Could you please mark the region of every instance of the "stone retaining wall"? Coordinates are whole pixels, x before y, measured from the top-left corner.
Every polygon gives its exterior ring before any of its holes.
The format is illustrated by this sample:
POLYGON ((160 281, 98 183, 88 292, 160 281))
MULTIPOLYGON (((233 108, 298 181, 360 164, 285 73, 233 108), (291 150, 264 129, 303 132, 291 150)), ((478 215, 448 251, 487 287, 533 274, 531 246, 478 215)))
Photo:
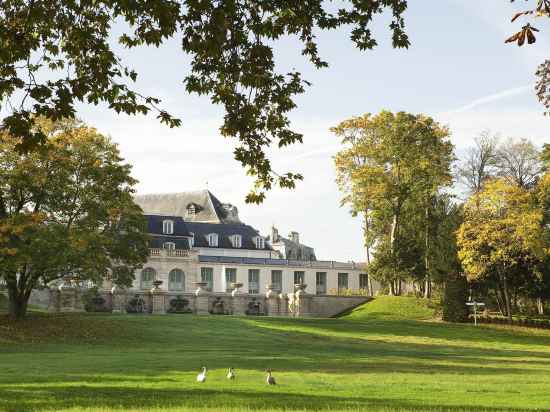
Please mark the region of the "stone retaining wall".
POLYGON ((120 289, 115 287, 111 290, 101 290, 93 300, 85 305, 83 301, 83 290, 65 285, 59 288, 49 290, 49 299, 48 308, 49 312, 79 312, 86 311, 119 313, 164 314, 182 314, 189 313, 201 315, 258 315, 304 317, 330 317, 368 301, 369 297, 359 296, 312 295, 305 293, 304 289, 298 288, 295 293, 277 294, 270 290, 265 294, 247 294, 236 291, 232 293, 211 293, 199 288, 193 293, 174 293, 155 288, 150 291, 136 291, 120 289))

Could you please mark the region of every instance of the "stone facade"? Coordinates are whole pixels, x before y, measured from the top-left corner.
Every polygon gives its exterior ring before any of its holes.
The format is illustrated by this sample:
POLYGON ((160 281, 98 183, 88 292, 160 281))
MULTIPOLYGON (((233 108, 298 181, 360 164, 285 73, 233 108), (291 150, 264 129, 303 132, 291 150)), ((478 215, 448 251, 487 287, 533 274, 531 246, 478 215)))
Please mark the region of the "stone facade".
MULTIPOLYGON (((135 272, 135 279, 130 287, 123 290, 106 280, 98 287, 102 292, 86 305, 89 310, 135 313, 140 312, 157 314, 176 313, 291 316, 332 316, 366 300, 366 296, 339 296, 351 294, 359 295, 374 294, 381 288, 376 282, 370 282, 372 289, 367 288, 368 276, 362 267, 354 263, 317 260, 314 249, 301 243, 299 234, 293 231, 286 239, 273 227, 269 236, 263 236, 254 228, 242 222, 235 207, 220 201, 208 191, 138 196, 135 201, 144 209, 148 231, 151 236, 149 258, 145 266, 135 272)), ((66 282, 57 288, 50 290, 50 311, 83 311, 82 292, 66 282)))
MULTIPOLYGON (((263 293, 268 285, 274 285, 277 293, 291 293, 295 291, 295 284, 302 283, 306 285, 305 293, 317 295, 336 294, 344 291, 365 294, 366 274, 363 266, 352 262, 318 261, 305 261, 263 258, 231 255, 203 255, 198 251, 186 251, 159 249, 151 249, 151 255, 144 268, 136 271, 134 282, 131 289, 137 291, 150 289, 151 285, 145 277, 143 273, 153 273, 155 280, 162 281, 161 289, 171 292, 188 292, 194 290, 195 282, 207 282, 210 292, 222 293, 228 291, 232 282, 243 283, 242 291, 246 293, 263 293), (175 273, 180 273, 183 277, 181 284, 173 282, 175 273)), ((380 285, 373 281, 373 295, 379 291, 380 285)), ((104 287, 111 288, 111 284, 107 283, 104 287)))
MULTIPOLYGON (((307 317, 313 316, 320 317, 331 317, 368 301, 371 298, 364 296, 345 296, 311 295, 305 292, 305 285, 298 286, 296 292, 276 294, 270 289, 264 294, 226 293, 212 293, 205 290, 202 282, 198 282, 197 289, 192 292, 172 293, 156 287, 149 291, 139 291, 128 289, 113 288, 112 290, 100 289, 97 294, 104 306, 104 312, 135 314, 186 314, 207 315, 274 316, 307 317)), ((49 312, 83 312, 85 308, 82 300, 83 290, 70 286, 49 289, 50 299, 48 308, 49 312)))

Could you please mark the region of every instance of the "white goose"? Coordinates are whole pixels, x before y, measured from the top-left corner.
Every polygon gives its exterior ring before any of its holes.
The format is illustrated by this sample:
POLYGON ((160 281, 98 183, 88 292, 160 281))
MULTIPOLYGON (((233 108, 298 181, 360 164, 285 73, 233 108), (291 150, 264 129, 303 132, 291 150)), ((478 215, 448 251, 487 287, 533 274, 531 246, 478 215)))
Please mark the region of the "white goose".
POLYGON ((269 369, 267 370, 267 374, 266 383, 269 385, 276 385, 276 383, 275 379, 272 375, 272 373, 271 369, 269 369))
POLYGON ((233 369, 232 367, 228 369, 227 378, 227 379, 234 380, 236 376, 235 374, 234 367, 233 369))
POLYGON ((202 372, 197 375, 197 379, 196 377, 197 382, 201 383, 205 382, 206 378, 206 374, 207 370, 206 367, 203 366, 202 368, 202 372))

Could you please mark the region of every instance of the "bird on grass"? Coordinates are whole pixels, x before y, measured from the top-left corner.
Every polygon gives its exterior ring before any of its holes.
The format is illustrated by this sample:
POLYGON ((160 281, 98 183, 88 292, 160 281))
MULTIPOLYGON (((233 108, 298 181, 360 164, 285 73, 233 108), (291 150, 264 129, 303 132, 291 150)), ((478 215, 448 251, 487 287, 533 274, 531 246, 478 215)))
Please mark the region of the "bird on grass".
POLYGON ((234 380, 236 376, 235 373, 234 368, 230 367, 228 370, 227 377, 227 379, 234 380))
POLYGON ((267 374, 266 383, 269 385, 276 385, 276 383, 275 379, 272 375, 272 373, 271 369, 267 369, 267 374))
POLYGON ((202 372, 197 375, 197 379, 196 377, 197 382, 201 383, 205 382, 206 378, 206 374, 207 370, 206 367, 203 366, 202 368, 202 372))

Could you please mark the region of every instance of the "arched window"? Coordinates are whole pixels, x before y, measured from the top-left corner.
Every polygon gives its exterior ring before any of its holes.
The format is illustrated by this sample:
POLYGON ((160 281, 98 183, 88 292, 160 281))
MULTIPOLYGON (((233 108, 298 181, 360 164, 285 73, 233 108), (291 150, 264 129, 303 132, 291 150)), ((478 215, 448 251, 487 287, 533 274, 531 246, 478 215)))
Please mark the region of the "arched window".
POLYGON ((212 234, 208 234, 207 239, 208 239, 208 243, 210 247, 217 247, 218 245, 218 235, 215 233, 210 233, 212 234))
POLYGON ((143 268, 141 275, 140 288, 143 289, 151 289, 156 276, 156 271, 152 268, 145 268, 144 270, 143 268))
POLYGON ((241 235, 235 234, 237 235, 233 235, 230 237, 232 245, 235 248, 241 248, 242 243, 242 239, 241 235))
POLYGON ((164 220, 163 223, 163 233, 166 234, 173 234, 173 221, 171 220, 164 220))
POLYGON ((171 290, 176 290, 181 291, 185 290, 185 275, 183 271, 179 269, 174 269, 169 272, 169 280, 168 289, 171 290))

